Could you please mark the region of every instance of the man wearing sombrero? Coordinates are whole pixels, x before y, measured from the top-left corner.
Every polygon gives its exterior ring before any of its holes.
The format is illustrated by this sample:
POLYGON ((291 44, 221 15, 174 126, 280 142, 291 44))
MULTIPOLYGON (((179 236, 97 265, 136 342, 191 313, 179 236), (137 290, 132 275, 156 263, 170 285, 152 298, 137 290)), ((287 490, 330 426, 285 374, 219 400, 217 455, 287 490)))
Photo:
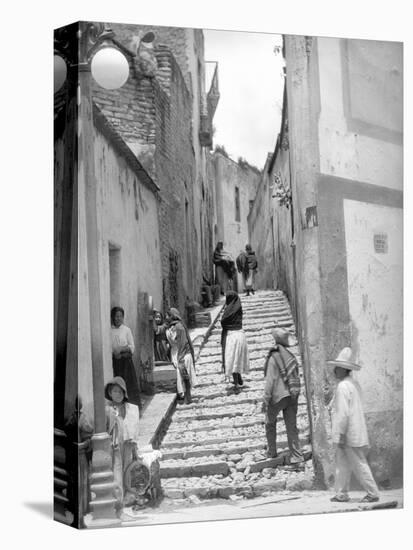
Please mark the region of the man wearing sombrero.
POLYGON ((334 368, 334 373, 338 382, 331 405, 332 419, 332 436, 336 449, 335 496, 330 499, 334 502, 346 502, 350 500, 348 493, 352 472, 367 493, 361 502, 375 502, 379 500, 379 492, 366 458, 369 443, 361 396, 361 388, 351 375, 352 370, 361 370, 361 366, 352 361, 352 350, 348 347, 343 349, 335 360, 327 361, 327 365, 334 368))

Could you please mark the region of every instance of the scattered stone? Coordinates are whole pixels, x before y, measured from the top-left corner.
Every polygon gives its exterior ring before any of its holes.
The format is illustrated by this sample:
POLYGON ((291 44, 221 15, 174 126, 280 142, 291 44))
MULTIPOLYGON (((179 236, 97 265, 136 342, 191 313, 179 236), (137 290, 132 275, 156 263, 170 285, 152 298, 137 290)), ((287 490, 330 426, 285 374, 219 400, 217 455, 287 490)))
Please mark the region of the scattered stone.
POLYGON ((229 495, 229 499, 233 501, 236 501, 241 500, 245 497, 243 495, 239 495, 233 494, 234 495, 229 495))
POLYGON ((231 461, 235 463, 240 461, 242 460, 242 456, 239 454, 232 454, 228 456, 229 461, 231 461))
POLYGON ((257 480, 253 485, 253 491, 255 496, 261 496, 264 492, 269 491, 279 491, 285 489, 286 483, 284 479, 273 479, 269 480, 265 479, 257 480))
POLYGON ((196 494, 193 494, 189 496, 189 500, 194 504, 200 504, 201 502, 201 501, 196 494))
POLYGON ((166 497, 173 499, 181 499, 184 497, 184 493, 182 490, 175 488, 165 488, 164 491, 165 498, 166 497))
POLYGON ((313 480, 303 476, 301 477, 289 478, 286 482, 286 489, 289 491, 301 491, 310 490, 313 486, 313 480))

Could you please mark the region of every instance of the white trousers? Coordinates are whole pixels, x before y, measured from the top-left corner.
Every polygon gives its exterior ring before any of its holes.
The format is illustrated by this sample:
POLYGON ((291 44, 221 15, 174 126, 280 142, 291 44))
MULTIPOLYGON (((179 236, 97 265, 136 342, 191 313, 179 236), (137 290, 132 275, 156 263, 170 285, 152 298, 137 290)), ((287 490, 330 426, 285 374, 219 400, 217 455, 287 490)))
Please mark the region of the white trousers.
MULTIPOLYGON (((187 372, 188 370, 190 384, 191 388, 197 385, 197 379, 194 366, 193 360, 191 354, 185 354, 184 361, 187 372)), ((181 394, 185 392, 185 388, 184 383, 179 369, 176 365, 177 381, 177 393, 181 394)))
POLYGON ((344 448, 337 447, 336 452, 336 461, 335 490, 337 495, 344 496, 348 496, 349 487, 350 487, 351 474, 353 473, 362 487, 366 491, 368 495, 375 497, 379 495, 378 487, 374 479, 366 458, 366 447, 356 447, 344 446, 344 448))

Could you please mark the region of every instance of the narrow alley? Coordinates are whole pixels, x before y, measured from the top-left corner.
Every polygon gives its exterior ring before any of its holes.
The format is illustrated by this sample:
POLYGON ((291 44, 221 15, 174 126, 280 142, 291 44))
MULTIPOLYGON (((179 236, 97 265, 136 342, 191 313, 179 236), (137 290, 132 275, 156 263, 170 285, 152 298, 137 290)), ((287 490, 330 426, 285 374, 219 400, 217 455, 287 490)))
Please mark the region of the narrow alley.
POLYGON ((304 514, 313 509, 304 497, 316 492, 320 511, 338 511, 361 486, 367 493, 356 506, 375 503, 403 485, 403 130, 402 119, 403 49, 401 44, 341 38, 227 31, 142 24, 81 21, 55 30, 54 157, 55 306, 54 327, 54 515, 57 520, 78 528, 110 526, 184 508, 209 507, 218 519, 220 507, 258 510, 263 500, 300 500, 304 514), (349 433, 350 420, 340 422, 341 415, 351 417, 361 430, 356 437, 349 433), (350 411, 355 394, 360 406, 350 411))
POLYGON ((241 296, 244 318, 244 328, 247 338, 250 357, 250 373, 246 376, 242 392, 235 395, 229 384, 225 383, 221 365, 220 324, 218 320, 200 353, 197 362, 198 384, 193 393, 193 403, 186 405, 178 405, 161 446, 162 456, 161 468, 162 486, 166 497, 179 499, 195 495, 199 498, 236 498, 241 495, 249 498, 264 495, 273 491, 311 489, 313 480, 313 470, 311 458, 310 434, 304 381, 298 344, 291 348, 300 365, 301 389, 297 420, 301 443, 307 460, 305 471, 297 473, 284 471, 279 466, 283 464, 288 450, 285 427, 281 415, 279 416, 278 449, 279 456, 275 459, 267 459, 265 453, 266 443, 264 425, 264 415, 261 411, 264 385, 263 371, 265 359, 272 344, 271 330, 276 326, 286 328, 295 335, 295 329, 288 301, 281 291, 258 291, 251 297, 241 296))

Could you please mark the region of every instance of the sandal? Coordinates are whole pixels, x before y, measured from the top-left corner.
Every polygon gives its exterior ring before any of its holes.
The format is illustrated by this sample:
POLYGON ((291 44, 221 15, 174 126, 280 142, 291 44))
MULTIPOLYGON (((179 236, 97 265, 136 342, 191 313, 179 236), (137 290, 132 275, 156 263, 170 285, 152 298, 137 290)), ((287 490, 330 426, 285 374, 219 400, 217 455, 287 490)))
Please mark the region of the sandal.
POLYGON ((361 501, 359 502, 366 503, 371 503, 380 501, 378 496, 374 496, 367 494, 361 499, 361 501))
POLYGON ((347 496, 343 496, 335 495, 329 500, 332 502, 341 502, 341 503, 345 502, 349 502, 350 500, 351 499, 347 496))

